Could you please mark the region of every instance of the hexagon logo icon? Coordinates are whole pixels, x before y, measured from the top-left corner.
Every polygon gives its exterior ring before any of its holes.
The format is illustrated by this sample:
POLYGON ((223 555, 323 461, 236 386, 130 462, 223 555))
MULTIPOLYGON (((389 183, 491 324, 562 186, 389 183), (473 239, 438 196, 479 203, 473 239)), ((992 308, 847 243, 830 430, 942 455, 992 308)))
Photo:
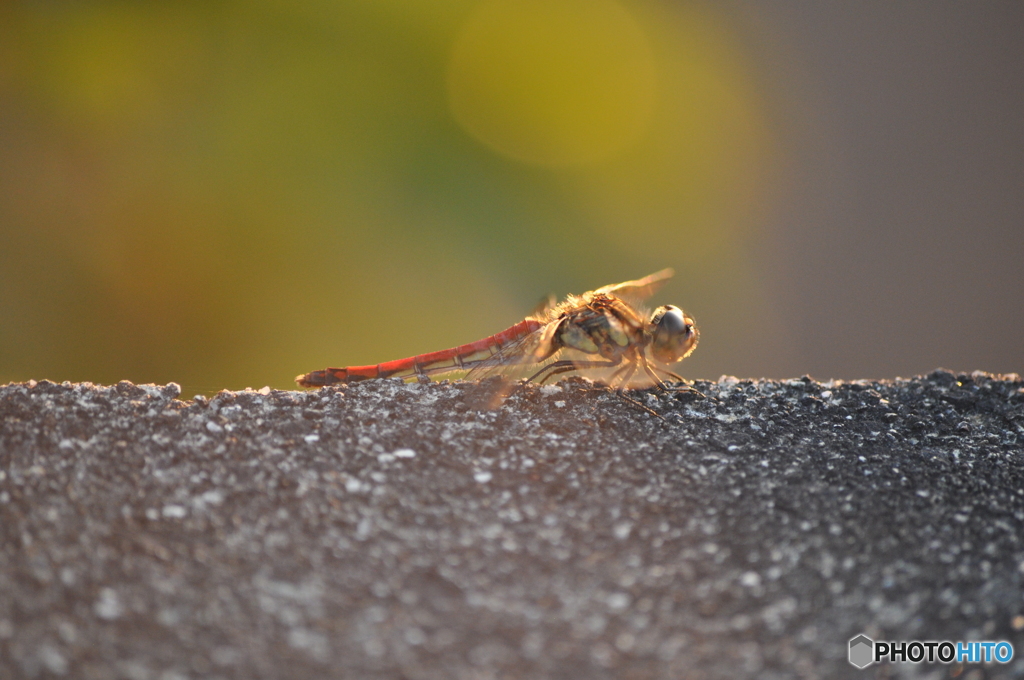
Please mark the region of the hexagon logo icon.
POLYGON ((873 651, 874 641, 862 634, 857 636, 849 641, 849 662, 857 668, 862 669, 873 663, 873 651))

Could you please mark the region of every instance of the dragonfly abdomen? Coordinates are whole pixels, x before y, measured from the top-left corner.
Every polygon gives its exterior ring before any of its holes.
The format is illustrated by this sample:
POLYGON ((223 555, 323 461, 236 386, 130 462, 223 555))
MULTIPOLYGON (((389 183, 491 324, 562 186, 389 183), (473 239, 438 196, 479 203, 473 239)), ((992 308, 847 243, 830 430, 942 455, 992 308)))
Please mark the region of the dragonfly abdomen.
POLYGON ((302 387, 314 387, 372 379, 392 377, 407 377, 469 370, 485 361, 493 361, 495 355, 501 354, 503 349, 540 328, 543 324, 535 319, 527 319, 501 332, 478 341, 453 348, 369 366, 353 366, 342 368, 330 368, 298 376, 295 381, 302 387))

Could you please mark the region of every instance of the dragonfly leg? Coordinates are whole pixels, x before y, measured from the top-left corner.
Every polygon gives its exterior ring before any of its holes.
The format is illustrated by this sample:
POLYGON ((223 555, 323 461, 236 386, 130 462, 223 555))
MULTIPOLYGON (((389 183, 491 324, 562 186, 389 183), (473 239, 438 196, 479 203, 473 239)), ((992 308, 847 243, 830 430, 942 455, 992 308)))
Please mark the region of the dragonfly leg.
MULTIPOLYGON (((541 385, 553 376, 565 372, 590 368, 608 368, 620 365, 621 358, 617 361, 575 361, 567 360, 554 362, 543 368, 527 381, 531 382, 546 373, 540 381, 541 385)), ((636 400, 626 395, 623 388, 619 387, 615 390, 617 395, 625 401, 664 421, 665 417, 636 400)), ((626 382, 636 370, 636 363, 634 361, 618 369, 612 378, 625 374, 626 382)))
POLYGON ((638 401, 626 395, 623 389, 620 388, 615 391, 619 397, 625 401, 647 412, 647 413, 660 419, 666 421, 665 417, 638 401))
POLYGON ((533 382, 540 378, 539 383, 543 384, 549 379, 555 375, 566 372, 594 368, 607 368, 619 365, 620 361, 580 361, 565 360, 554 362, 546 366, 529 378, 527 382, 533 382))
POLYGON ((654 380, 655 385, 660 389, 664 391, 670 391, 670 389, 663 380, 660 379, 657 374, 653 371, 651 366, 644 356, 642 355, 637 359, 647 375, 654 380))
POLYGON ((684 382, 685 380, 683 377, 671 371, 664 369, 652 364, 653 370, 666 376, 678 382, 684 382))
POLYGON ((612 374, 608 381, 609 386, 614 386, 617 384, 625 384, 632 376, 635 371, 635 363, 630 363, 623 366, 612 374), (627 371, 629 372, 625 379, 620 379, 627 371))
MULTIPOLYGON (((652 364, 653 370, 668 376, 684 384, 680 385, 669 385, 659 380, 658 383, 661 388, 668 391, 683 392, 691 392, 703 398, 708 398, 703 393, 689 385, 685 384, 685 380, 680 376, 672 372, 652 364)), ((648 371, 649 375, 653 374, 648 371)))
MULTIPOLYGON (((631 404, 664 421, 665 419, 662 415, 638 401, 626 395, 624 386, 628 383, 637 370, 638 358, 634 356, 632 361, 614 373, 609 384, 612 385, 618 384, 616 391, 618 397, 631 404)), ((642 362, 642 356, 638 360, 642 362)))
POLYGON ((609 386, 615 387, 618 391, 622 391, 632 378, 636 371, 637 365, 635 359, 629 363, 613 375, 609 382, 609 386))

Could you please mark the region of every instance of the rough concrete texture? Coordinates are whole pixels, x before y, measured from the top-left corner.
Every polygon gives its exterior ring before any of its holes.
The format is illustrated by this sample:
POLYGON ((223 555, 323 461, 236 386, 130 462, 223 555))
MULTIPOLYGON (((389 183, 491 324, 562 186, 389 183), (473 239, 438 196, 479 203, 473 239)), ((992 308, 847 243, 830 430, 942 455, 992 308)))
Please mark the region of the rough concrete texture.
POLYGON ((664 421, 582 379, 550 387, 524 386, 495 409, 481 408, 494 384, 410 384, 381 380, 311 392, 245 391, 182 402, 177 386, 14 383, 0 390, 0 677, 171 680, 203 678, 728 678, 1024 678, 1024 385, 1018 377, 940 372, 912 380, 821 384, 811 380, 698 382, 695 393, 633 393, 664 421), (1008 640, 1018 652, 1012 663, 983 665, 895 664, 856 670, 846 661, 848 640, 861 633, 883 640, 1008 640))

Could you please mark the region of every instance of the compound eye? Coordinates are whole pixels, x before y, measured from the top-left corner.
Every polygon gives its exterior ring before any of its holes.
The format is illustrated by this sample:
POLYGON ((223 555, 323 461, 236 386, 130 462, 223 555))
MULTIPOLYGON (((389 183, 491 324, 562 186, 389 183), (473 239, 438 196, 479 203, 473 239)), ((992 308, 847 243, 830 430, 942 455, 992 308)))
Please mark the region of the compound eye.
POLYGON ((655 359, 663 363, 672 363, 680 360, 690 354, 696 346, 698 338, 698 332, 692 318, 688 317, 680 308, 670 305, 657 308, 651 319, 652 333, 651 351, 655 359))

